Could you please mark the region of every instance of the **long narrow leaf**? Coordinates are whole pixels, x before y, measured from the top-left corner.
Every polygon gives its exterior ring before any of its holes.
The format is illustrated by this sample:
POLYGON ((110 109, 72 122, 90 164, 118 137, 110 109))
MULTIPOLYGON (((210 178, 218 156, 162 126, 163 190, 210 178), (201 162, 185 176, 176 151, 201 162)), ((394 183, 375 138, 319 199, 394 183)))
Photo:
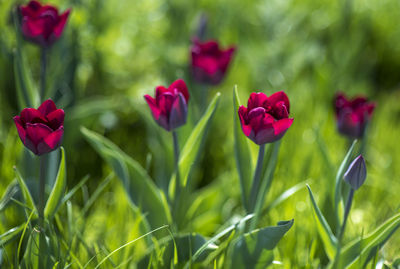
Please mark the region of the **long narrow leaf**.
POLYGON ((205 113, 200 120, 190 135, 181 152, 179 162, 179 167, 181 178, 181 184, 184 188, 188 182, 188 178, 193 164, 197 158, 199 153, 200 147, 204 138, 205 132, 210 123, 219 102, 220 94, 219 91, 213 99, 207 109, 205 113))
POLYGON ((307 185, 306 184, 309 194, 312 205, 314 216, 316 221, 319 234, 324 244, 325 250, 331 261, 334 257, 336 252, 337 240, 333 233, 332 232, 330 227, 325 218, 321 212, 315 200, 311 190, 309 186, 307 185))
POLYGON ((142 166, 126 154, 114 144, 104 137, 83 127, 80 130, 87 140, 104 160, 112 167, 115 173, 123 183, 125 189, 132 204, 136 207, 140 209, 143 214, 144 212, 152 228, 160 227, 165 224, 171 223, 171 215, 165 198, 153 182, 150 177, 142 166))
POLYGON ((341 253, 340 257, 339 268, 363 268, 373 255, 373 251, 383 246, 386 242, 391 236, 400 226, 400 214, 397 214, 388 220, 380 226, 374 231, 365 237, 357 239, 351 242, 344 247, 341 253))
POLYGON ((0 246, 3 247, 14 240, 15 239, 16 239, 20 232, 21 233, 23 231, 24 227, 24 225, 20 225, 9 230, 1 235, 0 236, 0 246))
POLYGON ((51 218, 53 217, 62 201, 65 190, 66 184, 66 164, 64 148, 62 146, 61 149, 61 158, 58 172, 55 183, 48 199, 45 207, 44 214, 46 218, 51 218))
POLYGON ((237 85, 235 85, 233 92, 233 100, 234 134, 234 139, 235 155, 236 165, 238 172, 240 183, 241 192, 242 198, 242 202, 245 208, 248 209, 247 201, 250 194, 251 182, 253 168, 252 157, 247 137, 242 133, 240 122, 238 115, 238 107, 240 106, 240 102, 237 90, 237 85))

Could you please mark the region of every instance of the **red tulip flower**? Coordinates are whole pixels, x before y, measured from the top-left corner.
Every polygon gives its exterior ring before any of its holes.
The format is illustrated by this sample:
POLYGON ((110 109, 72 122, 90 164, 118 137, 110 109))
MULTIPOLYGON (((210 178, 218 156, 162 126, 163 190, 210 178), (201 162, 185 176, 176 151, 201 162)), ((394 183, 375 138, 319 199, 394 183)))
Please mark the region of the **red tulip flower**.
POLYGON ((353 99, 347 99, 343 93, 338 93, 335 98, 335 105, 337 124, 338 131, 342 134, 349 137, 354 138, 361 138, 364 134, 365 129, 367 124, 371 117, 375 107, 375 103, 367 102, 366 98, 362 96, 356 97, 353 99))
POLYGON ((40 105, 39 109, 29 108, 23 109, 20 115, 13 118, 16 125, 19 136, 24 145, 35 154, 40 155, 51 152, 59 147, 62 141, 64 130, 63 126, 64 120, 64 112, 62 109, 58 109, 52 100, 48 99, 40 105))
POLYGON ((189 95, 187 87, 185 83, 182 79, 179 79, 174 82, 167 88, 160 86, 156 87, 155 98, 154 98, 146 94, 144 97, 148 104, 152 112, 153 117, 158 124, 162 127, 168 131, 170 131, 185 124, 187 117, 187 107, 189 99, 189 95))
POLYGON ((69 15, 70 9, 59 15, 58 10, 56 7, 49 5, 41 5, 41 3, 35 0, 31 0, 26 6, 20 6, 20 12, 22 17, 21 26, 23 35, 26 39, 43 47, 49 47, 57 40, 61 37, 69 15))
POLYGON ((208 41, 201 43, 198 39, 194 39, 193 44, 191 49, 192 65, 192 72, 195 79, 196 80, 202 83, 211 84, 216 84, 220 83, 224 76, 231 61, 234 52, 236 48, 235 47, 231 47, 225 50, 221 49, 216 41, 208 41))
POLYGON ((241 105, 238 111, 242 129, 245 135, 258 145, 275 142, 283 137, 283 136, 292 124, 293 120, 289 118, 289 114, 290 106, 288 96, 282 91, 275 93, 268 97, 263 93, 252 93, 249 99, 247 108, 241 105))

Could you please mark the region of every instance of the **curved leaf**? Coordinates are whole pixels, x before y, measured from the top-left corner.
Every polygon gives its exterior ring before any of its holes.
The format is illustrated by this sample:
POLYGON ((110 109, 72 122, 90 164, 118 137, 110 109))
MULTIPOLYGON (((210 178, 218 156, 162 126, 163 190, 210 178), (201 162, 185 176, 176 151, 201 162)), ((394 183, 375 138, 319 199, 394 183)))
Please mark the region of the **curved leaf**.
POLYGON ((65 152, 63 147, 61 147, 61 158, 58 172, 55 183, 48 199, 45 207, 44 214, 46 218, 49 218, 53 217, 62 201, 65 190, 66 184, 66 167, 65 152))
POLYGON ((315 200, 311 190, 307 183, 307 187, 311 201, 314 215, 316 221, 319 234, 324 244, 325 250, 330 260, 333 260, 336 253, 337 240, 333 233, 332 232, 330 227, 320 210, 315 200))
POLYGON ((29 190, 17 168, 15 166, 14 168, 16 175, 16 177, 22 192, 26 205, 31 209, 35 211, 33 219, 34 219, 38 216, 37 213, 37 209, 35 205, 34 201, 29 190))
POLYGON ((111 166, 115 173, 121 180, 128 195, 130 202, 144 213, 150 224, 151 228, 156 228, 166 224, 171 223, 171 216, 165 197, 159 189, 155 185, 143 167, 125 153, 109 140, 102 136, 83 127, 81 127, 81 131, 86 139, 106 162, 111 166))
POLYGON ((0 235, 0 246, 3 247, 17 238, 17 237, 24 229, 24 225, 20 225, 20 226, 15 227, 0 235))
POLYGON ((242 235, 232 243, 228 256, 228 263, 231 263, 230 268, 265 268, 273 262, 273 250, 281 239, 292 226, 295 220, 291 220, 289 221, 285 221, 279 222, 277 226, 267 227, 261 229, 253 230, 252 232, 242 235))
POLYGON ((364 238, 360 238, 351 242, 344 247, 340 255, 339 268, 364 268, 368 261, 372 258, 375 251, 383 246, 386 242, 391 236, 400 226, 400 214, 397 214, 388 220, 371 233, 364 238))

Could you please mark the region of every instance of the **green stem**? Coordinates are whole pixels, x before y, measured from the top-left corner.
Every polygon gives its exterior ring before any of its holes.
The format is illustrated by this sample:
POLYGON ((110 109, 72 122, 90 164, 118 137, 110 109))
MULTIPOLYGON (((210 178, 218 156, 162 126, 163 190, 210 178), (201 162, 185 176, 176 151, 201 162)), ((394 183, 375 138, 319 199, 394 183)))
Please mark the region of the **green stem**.
POLYGON ((265 144, 261 145, 260 144, 258 158, 256 167, 253 178, 249 204, 249 213, 253 213, 257 199, 258 193, 259 195, 259 190, 261 181, 261 177, 263 162, 265 150, 265 144))
POLYGON ((354 195, 354 190, 352 187, 349 192, 348 197, 345 208, 344 217, 343 222, 341 226, 340 231, 337 238, 338 239, 336 253, 334 261, 332 268, 336 269, 337 268, 340 256, 342 241, 349 213, 351 208, 352 202, 354 195))
POLYGON ((40 161, 40 165, 39 186, 39 204, 38 208, 40 232, 39 235, 39 268, 45 268, 46 247, 45 236, 45 221, 44 216, 45 200, 46 166, 46 155, 39 157, 40 161))
POLYGON ((175 130, 173 132, 172 130, 173 141, 174 155, 175 173, 176 177, 175 178, 175 193, 172 202, 172 212, 174 224, 176 224, 175 228, 178 230, 179 222, 178 223, 179 217, 179 209, 180 205, 179 205, 181 197, 181 184, 179 166, 179 146, 177 134, 175 130))
POLYGON ((41 53, 41 64, 40 81, 41 85, 40 92, 40 101, 43 102, 45 98, 46 88, 46 75, 47 57, 47 50, 46 48, 42 48, 41 53))

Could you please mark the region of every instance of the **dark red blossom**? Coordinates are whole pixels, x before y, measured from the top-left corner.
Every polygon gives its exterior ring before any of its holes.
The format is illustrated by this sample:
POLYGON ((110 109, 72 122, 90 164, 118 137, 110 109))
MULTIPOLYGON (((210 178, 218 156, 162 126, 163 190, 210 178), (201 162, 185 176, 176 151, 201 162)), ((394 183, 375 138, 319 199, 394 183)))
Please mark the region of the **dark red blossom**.
POLYGON ((366 126, 372 115, 376 104, 367 101, 367 97, 359 96, 352 99, 347 99, 343 93, 337 93, 334 102, 336 113, 337 125, 338 131, 342 134, 351 138, 361 138, 364 134, 366 126))
POLYGON ((156 87, 155 98, 154 98, 149 95, 145 95, 144 97, 148 104, 152 112, 153 117, 158 124, 162 127, 168 131, 170 131, 186 123, 187 113, 187 107, 189 99, 189 93, 187 87, 185 83, 182 79, 179 79, 174 82, 167 88, 160 86, 156 87))
POLYGON ((260 145, 267 143, 271 143, 276 141, 283 137, 283 136, 292 124, 293 120, 289 118, 290 108, 289 100, 286 94, 282 91, 275 93, 268 97, 263 93, 252 93, 249 99, 247 108, 241 105, 238 112, 243 133, 257 144, 260 145))
POLYGON ((220 83, 224 76, 227 70, 232 58, 233 54, 236 49, 235 47, 231 47, 225 50, 222 50, 217 42, 213 40, 202 43, 198 39, 194 39, 193 44, 191 48, 192 68, 192 72, 195 79, 201 83, 212 84, 216 84, 220 83))
POLYGON ((61 144, 64 131, 63 125, 64 121, 64 112, 62 109, 58 109, 52 100, 48 99, 40 105, 39 109, 29 108, 23 109, 20 115, 13 118, 15 123, 21 140, 25 146, 38 156, 52 151, 58 148, 61 144))
POLYGON ((23 35, 26 39, 43 47, 49 47, 57 40, 61 37, 69 15, 70 9, 59 15, 58 10, 56 7, 49 5, 43 5, 39 2, 35 0, 31 0, 26 6, 21 5, 19 8, 22 17, 21 26, 23 35))

